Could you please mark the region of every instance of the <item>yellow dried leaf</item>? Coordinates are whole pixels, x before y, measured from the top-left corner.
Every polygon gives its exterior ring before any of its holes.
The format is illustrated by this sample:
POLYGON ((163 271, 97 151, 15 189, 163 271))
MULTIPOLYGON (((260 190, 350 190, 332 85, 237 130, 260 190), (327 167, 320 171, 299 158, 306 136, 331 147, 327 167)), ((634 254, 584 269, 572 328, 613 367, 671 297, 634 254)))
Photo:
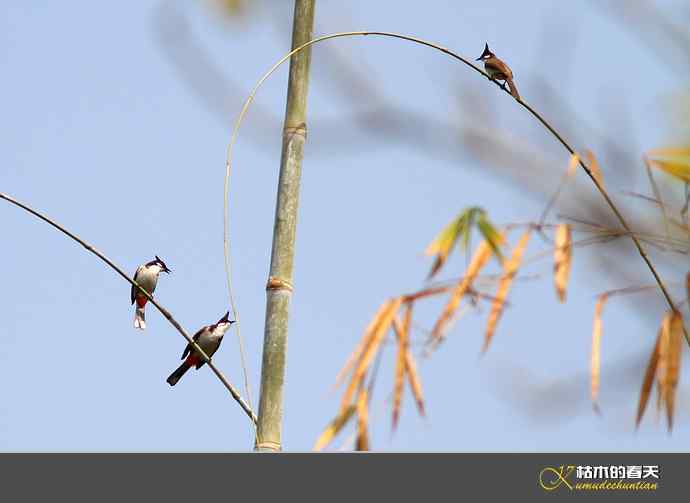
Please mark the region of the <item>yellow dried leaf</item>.
POLYGON ((597 160, 592 151, 588 150, 586 152, 588 166, 593 176, 599 185, 602 187, 604 186, 603 181, 603 176, 597 160))
POLYGON ((342 412, 335 418, 331 422, 324 430, 313 447, 313 450, 319 451, 329 444, 332 440, 342 429, 347 423, 353 415, 356 409, 355 405, 350 405, 346 410, 342 412))
POLYGON ((690 162, 686 161, 656 160, 650 160, 651 165, 663 171, 669 175, 686 183, 690 183, 690 162))
POLYGON ((407 343, 409 346, 409 335, 412 322, 412 310, 413 304, 411 303, 407 303, 404 316, 403 318, 402 329, 405 334, 407 334, 407 343))
POLYGON ((647 156, 652 159, 677 158, 682 158, 686 157, 690 159, 690 148, 686 147, 672 147, 668 148, 664 148, 652 149, 647 152, 647 156))
POLYGON ((522 236, 514 249, 510 259, 504 262, 504 269, 492 307, 489 315, 482 352, 486 351, 493 336, 498 321, 502 313, 507 296, 515 276, 521 264, 523 255, 529 241, 531 234, 531 229, 528 229, 522 236))
POLYGON ((672 147, 668 148, 653 149, 647 152, 646 158, 649 162, 649 164, 686 183, 690 183, 690 148, 686 147, 676 148, 672 147))
POLYGON ((655 345, 650 357, 641 388, 636 421, 636 427, 639 427, 640 422, 644 414, 651 389, 653 384, 657 369, 659 358, 659 348, 661 336, 661 332, 659 332, 655 345))
POLYGON ((660 388, 661 399, 666 405, 667 422, 669 431, 672 431, 676 389, 678 381, 680 366, 680 360, 682 348, 683 326, 683 322, 682 317, 678 311, 672 310, 667 313, 662 323, 661 334, 659 346, 659 354, 658 373, 659 379, 658 384, 660 388))
POLYGON ((554 258, 554 276, 556 291, 560 302, 565 302, 566 296, 566 290, 571 267, 572 249, 572 241, 570 224, 559 224, 556 231, 554 258))
POLYGON ((336 382, 335 387, 339 386, 342 381, 359 359, 362 353, 369 345, 376 329, 384 313, 388 306, 388 302, 384 302, 377 311, 368 325, 365 329, 364 334, 358 345, 354 351, 350 356, 341 370, 336 377, 336 382))
POLYGON ((411 294, 403 296, 404 302, 413 302, 419 299, 446 293, 452 289, 452 286, 445 286, 441 287, 434 287, 423 289, 411 294))
MULTIPOLYGON (((432 330, 430 343, 434 347, 438 345, 442 340, 446 329, 454 314, 457 310, 460 304, 462 298, 470 287, 478 274, 487 263, 492 255, 492 248, 484 239, 476 250, 464 275, 457 284, 453 290, 450 298, 432 330)), ((504 238, 503 232, 498 239, 500 244, 504 238)))
POLYGON ((341 411, 346 409, 350 404, 355 391, 358 387, 362 380, 385 335, 388 331, 395 315, 402 302, 402 297, 398 297, 394 299, 386 301, 378 317, 378 322, 372 330, 372 335, 366 346, 362 352, 349 384, 343 396, 341 404, 341 411))
POLYGON ((580 156, 579 158, 578 154, 573 153, 570 157, 568 167, 566 173, 566 179, 570 178, 575 174, 580 161, 580 156))
POLYGON ((592 341, 591 364, 591 399, 595 411, 599 412, 598 399, 598 395, 600 379, 600 350, 602 331, 601 315, 604 304, 608 298, 608 294, 601 294, 598 299, 595 308, 592 341))
MULTIPOLYGON (((396 429, 399 418, 403 393, 405 370, 405 353, 408 346, 409 338, 409 333, 406 329, 405 325, 410 326, 407 323, 403 324, 396 317, 393 321, 393 325, 398 341, 398 349, 394 379, 393 405, 392 420, 392 430, 396 429)), ((407 304, 405 315, 406 320, 411 311, 411 304, 407 304)))
POLYGON ((408 347, 405 353, 405 367, 409 383, 413 393, 419 413, 424 417, 425 413, 423 395, 421 381, 417 372, 415 362, 409 347, 408 347))
POLYGON ((369 451, 368 426, 368 393, 366 387, 362 387, 359 394, 356 407, 358 417, 357 428, 356 451, 369 451))

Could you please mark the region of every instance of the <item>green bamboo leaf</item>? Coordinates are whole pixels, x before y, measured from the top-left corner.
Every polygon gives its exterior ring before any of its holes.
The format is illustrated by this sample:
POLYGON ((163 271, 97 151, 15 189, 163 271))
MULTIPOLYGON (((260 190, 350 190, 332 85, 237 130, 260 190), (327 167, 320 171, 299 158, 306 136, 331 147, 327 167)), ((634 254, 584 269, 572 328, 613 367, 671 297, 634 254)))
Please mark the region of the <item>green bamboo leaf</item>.
POLYGON ((500 234, 487 218, 485 213, 483 211, 477 222, 477 226, 480 232, 491 248, 493 252, 502 264, 503 261, 503 256, 500 249, 500 234))
POLYGON ((426 255, 435 255, 436 258, 429 274, 429 278, 433 277, 441 268, 445 263, 450 253, 458 240, 468 233, 468 211, 466 210, 452 220, 436 237, 428 246, 425 251, 426 255))
POLYGON ((488 219, 485 210, 479 207, 471 207, 464 210, 447 225, 426 248, 425 253, 436 257, 428 277, 433 277, 443 266, 456 243, 461 242, 462 251, 467 252, 469 249, 471 232, 473 227, 477 227, 480 233, 490 246, 494 254, 502 263, 503 259, 500 249, 500 237, 498 232, 488 219))
POLYGON ((469 250, 471 229, 476 225, 477 218, 478 219, 484 211, 478 207, 472 207, 465 210, 464 215, 466 216, 466 220, 465 225, 463 229, 463 233, 462 237, 463 241, 463 250, 466 254, 469 250))

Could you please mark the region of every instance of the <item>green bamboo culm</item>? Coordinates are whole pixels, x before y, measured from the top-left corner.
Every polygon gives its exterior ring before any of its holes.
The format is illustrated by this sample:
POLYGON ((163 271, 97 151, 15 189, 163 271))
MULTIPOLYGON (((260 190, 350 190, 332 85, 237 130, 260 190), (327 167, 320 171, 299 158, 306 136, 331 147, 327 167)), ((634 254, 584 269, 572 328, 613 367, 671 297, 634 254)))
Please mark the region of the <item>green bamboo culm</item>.
MULTIPOLYGON (((311 47, 291 57, 290 65, 284 126, 270 269, 267 287, 267 299, 258 420, 255 451, 281 451, 283 396, 288 330, 289 306, 292 293, 294 248, 298 210, 301 171, 306 133, 306 111, 311 53, 311 47)), ((315 0, 295 0, 292 40, 292 49, 296 48, 311 40, 313 32, 315 0)))

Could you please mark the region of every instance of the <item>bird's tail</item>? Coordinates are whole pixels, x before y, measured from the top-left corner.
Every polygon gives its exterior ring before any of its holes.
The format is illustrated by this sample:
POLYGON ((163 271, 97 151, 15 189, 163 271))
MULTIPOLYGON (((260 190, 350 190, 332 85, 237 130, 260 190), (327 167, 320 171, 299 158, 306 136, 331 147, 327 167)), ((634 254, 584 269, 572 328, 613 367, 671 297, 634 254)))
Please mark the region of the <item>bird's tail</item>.
POLYGON ((135 310, 134 323, 134 327, 143 330, 146 328, 144 307, 136 306, 135 310))
POLYGON ((185 361, 168 377, 166 381, 170 386, 174 386, 185 373, 191 368, 191 364, 185 361))
POLYGON ((509 88, 511 94, 515 99, 519 100, 521 99, 519 94, 517 88, 512 79, 506 79, 507 84, 509 88))

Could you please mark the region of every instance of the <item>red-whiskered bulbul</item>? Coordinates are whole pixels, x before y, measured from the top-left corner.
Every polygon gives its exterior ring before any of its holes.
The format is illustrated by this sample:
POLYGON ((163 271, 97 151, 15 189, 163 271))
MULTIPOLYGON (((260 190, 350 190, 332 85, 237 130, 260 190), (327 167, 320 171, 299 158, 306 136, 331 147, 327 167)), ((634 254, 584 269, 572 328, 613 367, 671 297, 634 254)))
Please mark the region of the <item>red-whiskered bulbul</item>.
POLYGON ((484 63, 484 67, 486 72, 492 79, 504 81, 503 88, 505 89, 506 82, 513 97, 517 99, 521 99, 516 86, 513 81, 513 73, 506 63, 505 63, 497 57, 490 50, 487 43, 481 56, 476 61, 482 60, 484 63))
MULTIPOLYGON (((229 313, 228 311, 217 323, 205 326, 193 335, 193 339, 201 348, 209 358, 218 350, 225 333, 234 321, 228 321, 229 313)), ((181 358, 184 362, 167 378, 167 383, 174 386, 179 380, 190 368, 194 366, 198 369, 206 363, 200 353, 189 343, 185 349, 181 358)))
MULTIPOLYGON (((142 265, 138 267, 134 275, 133 280, 139 284, 142 288, 152 295, 156 287, 159 275, 162 272, 170 274, 171 271, 161 259, 156 255, 154 260, 142 265)), ((134 327, 143 330, 146 328, 145 319, 145 306, 148 299, 139 289, 132 285, 131 292, 131 303, 136 304, 135 308, 134 327)))

